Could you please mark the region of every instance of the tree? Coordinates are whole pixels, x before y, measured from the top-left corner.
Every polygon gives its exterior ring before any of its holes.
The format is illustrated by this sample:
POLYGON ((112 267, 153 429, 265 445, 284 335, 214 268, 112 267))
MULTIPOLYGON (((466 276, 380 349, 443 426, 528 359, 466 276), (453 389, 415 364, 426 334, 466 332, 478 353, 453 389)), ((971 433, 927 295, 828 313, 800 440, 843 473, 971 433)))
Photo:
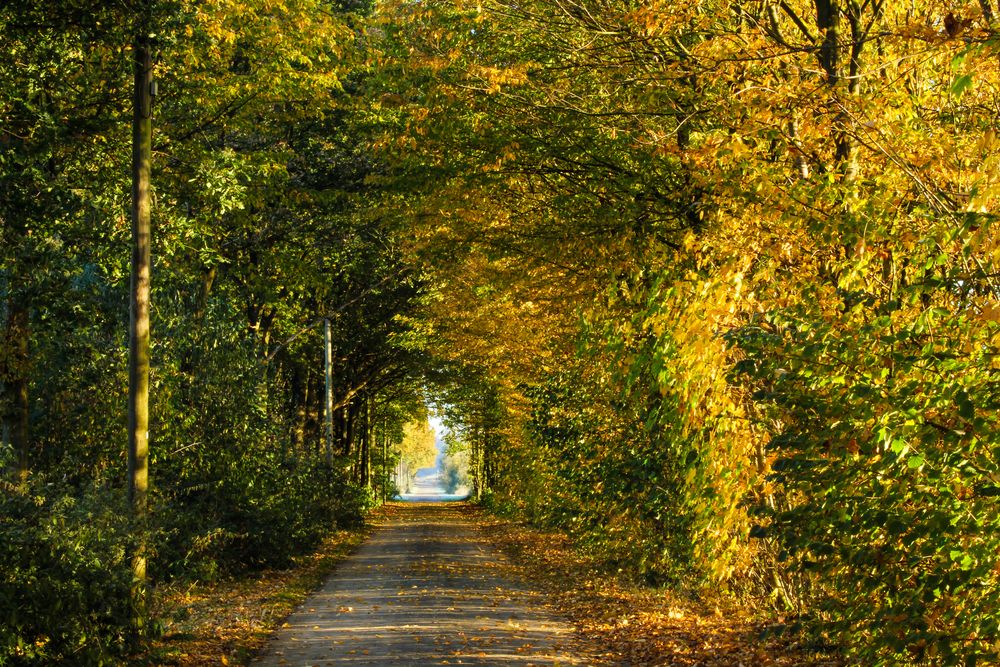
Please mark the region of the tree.
POLYGON ((608 537, 592 515, 572 460, 602 463, 594 479, 628 489, 603 507, 639 545, 628 558, 639 572, 754 588, 809 618, 816 633, 831 632, 863 661, 941 660, 947 663, 992 659, 988 643, 964 639, 994 634, 992 621, 970 625, 960 619, 985 614, 995 591, 991 583, 973 593, 961 583, 992 568, 992 526, 975 533, 960 517, 988 515, 992 496, 946 490, 991 486, 995 466, 974 456, 993 396, 989 386, 995 342, 995 246, 990 242, 996 193, 991 166, 994 136, 979 111, 993 105, 992 76, 973 64, 996 54, 992 3, 968 3, 947 13, 933 3, 790 2, 645 4, 627 9, 592 2, 388 5, 384 15, 389 79, 375 101, 388 111, 386 150, 418 236, 414 251, 441 284, 426 327, 453 344, 442 356, 463 359, 500 388, 504 417, 525 425, 505 441, 505 504, 539 521, 576 522, 588 543, 608 537), (529 302, 544 311, 528 334, 516 307, 529 302), (683 534, 690 550, 665 550, 656 533, 683 534), (960 386, 944 379, 959 368, 967 379, 960 386), (934 593, 945 580, 963 593, 934 593), (655 516, 676 518, 679 525, 657 526, 655 516))
POLYGON ((128 495, 139 529, 138 542, 133 555, 134 592, 138 628, 141 632, 147 614, 145 525, 146 521, 148 481, 149 418, 151 225, 152 91, 153 79, 152 50, 146 16, 140 22, 133 48, 134 69, 132 187, 132 246, 129 344, 128 467, 128 495))
POLYGON ((408 492, 419 469, 434 467, 438 453, 435 444, 435 432, 427 420, 425 412, 422 420, 408 422, 404 425, 402 439, 398 446, 400 454, 399 472, 397 478, 397 483, 402 482, 402 488, 408 492))

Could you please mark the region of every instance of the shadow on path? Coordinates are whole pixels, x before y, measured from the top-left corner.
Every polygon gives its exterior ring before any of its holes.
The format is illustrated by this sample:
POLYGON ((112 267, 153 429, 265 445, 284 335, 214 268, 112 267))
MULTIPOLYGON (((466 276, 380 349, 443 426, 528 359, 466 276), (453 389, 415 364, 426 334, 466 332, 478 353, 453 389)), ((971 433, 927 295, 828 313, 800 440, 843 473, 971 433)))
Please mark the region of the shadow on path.
POLYGON ((312 595, 288 620, 268 647, 268 653, 252 664, 261 666, 350 665, 577 665, 590 664, 572 626, 544 607, 544 596, 513 576, 510 565, 480 534, 467 503, 406 503, 394 504, 389 518, 356 553, 344 561, 319 592, 312 595))

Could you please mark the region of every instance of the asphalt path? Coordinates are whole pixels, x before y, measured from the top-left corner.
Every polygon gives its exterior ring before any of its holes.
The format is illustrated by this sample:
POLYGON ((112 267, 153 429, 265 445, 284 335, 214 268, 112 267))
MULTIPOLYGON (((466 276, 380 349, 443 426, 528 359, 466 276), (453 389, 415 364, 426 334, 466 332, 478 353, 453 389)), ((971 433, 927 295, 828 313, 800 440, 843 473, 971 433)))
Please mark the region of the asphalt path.
POLYGON ((575 634, 573 626, 547 606, 545 596, 520 579, 505 556, 486 541, 477 526, 477 512, 464 502, 401 502, 392 507, 388 518, 284 624, 254 666, 361 665, 591 665, 587 643, 575 634))

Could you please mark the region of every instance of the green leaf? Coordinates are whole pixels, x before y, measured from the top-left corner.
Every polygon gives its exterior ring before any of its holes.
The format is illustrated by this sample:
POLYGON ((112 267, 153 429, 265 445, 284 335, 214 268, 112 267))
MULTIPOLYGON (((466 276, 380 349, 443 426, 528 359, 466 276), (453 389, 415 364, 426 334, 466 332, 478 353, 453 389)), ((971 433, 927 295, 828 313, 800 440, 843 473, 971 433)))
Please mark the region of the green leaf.
POLYGON ((967 392, 963 389, 959 389, 956 393, 955 397, 955 401, 958 407, 961 418, 967 421, 972 421, 975 416, 975 408, 967 392))
POLYGON ((971 75, 966 74, 956 77, 951 86, 951 94, 956 97, 960 97, 965 91, 971 87, 972 83, 972 79, 971 75))

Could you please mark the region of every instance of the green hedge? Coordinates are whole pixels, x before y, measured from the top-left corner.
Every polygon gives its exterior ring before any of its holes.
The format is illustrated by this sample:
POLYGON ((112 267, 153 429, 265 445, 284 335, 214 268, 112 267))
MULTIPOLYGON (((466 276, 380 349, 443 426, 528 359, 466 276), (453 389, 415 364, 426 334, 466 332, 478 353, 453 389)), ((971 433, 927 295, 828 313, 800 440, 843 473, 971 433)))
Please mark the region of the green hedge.
POLYGON ((77 496, 38 485, 26 492, 5 488, 0 504, 0 664, 51 664, 96 665, 118 663, 129 648, 129 632, 132 616, 129 593, 131 574, 125 548, 128 531, 124 500, 121 494, 91 488, 77 496))

